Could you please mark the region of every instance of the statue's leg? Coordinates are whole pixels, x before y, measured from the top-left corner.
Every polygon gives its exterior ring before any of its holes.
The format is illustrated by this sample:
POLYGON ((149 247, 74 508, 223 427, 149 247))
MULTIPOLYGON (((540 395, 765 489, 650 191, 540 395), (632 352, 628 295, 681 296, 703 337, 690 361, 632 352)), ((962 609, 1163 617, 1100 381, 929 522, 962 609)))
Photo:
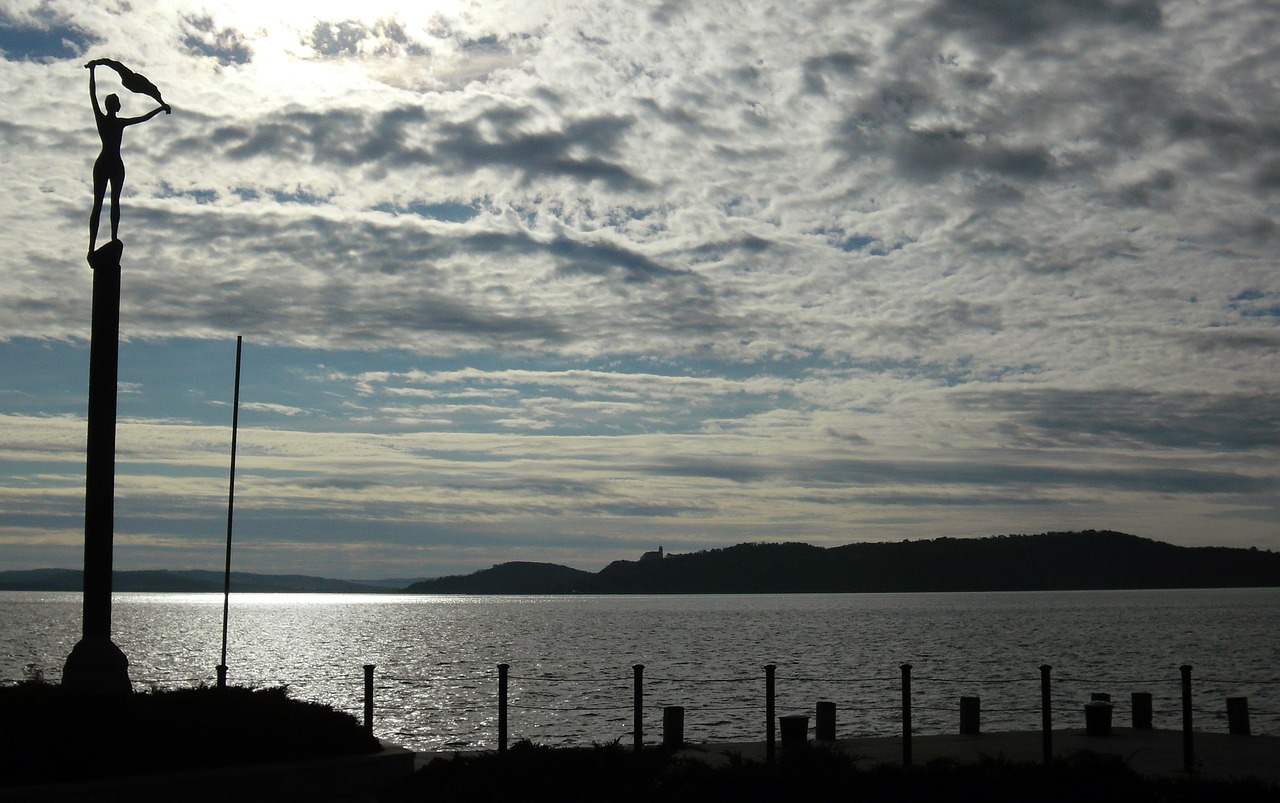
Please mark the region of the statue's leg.
POLYGON ((107 178, 103 172, 95 168, 94 173, 94 201, 89 226, 89 235, 90 239, 89 250, 92 254, 96 246, 96 240, 99 227, 99 221, 105 193, 107 186, 107 178))
POLYGON ((118 229, 120 217, 120 201, 124 179, 124 171, 122 166, 115 176, 112 177, 111 184, 111 205, 110 210, 112 241, 118 240, 118 229))

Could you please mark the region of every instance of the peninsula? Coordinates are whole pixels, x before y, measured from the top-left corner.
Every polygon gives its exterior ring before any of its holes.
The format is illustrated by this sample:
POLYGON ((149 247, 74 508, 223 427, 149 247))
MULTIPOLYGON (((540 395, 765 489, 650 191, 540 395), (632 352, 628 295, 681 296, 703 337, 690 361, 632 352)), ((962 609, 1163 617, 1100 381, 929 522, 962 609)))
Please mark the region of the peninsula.
POLYGON ((515 594, 818 593, 1054 590, 1280 586, 1280 553, 1250 549, 1215 547, 1182 547, 1112 531, 1073 532, 851 544, 828 549, 800 543, 754 543, 686 554, 652 553, 637 561, 617 560, 596 573, 545 563, 511 562, 470 574, 421 581, 408 587, 412 594, 515 594))

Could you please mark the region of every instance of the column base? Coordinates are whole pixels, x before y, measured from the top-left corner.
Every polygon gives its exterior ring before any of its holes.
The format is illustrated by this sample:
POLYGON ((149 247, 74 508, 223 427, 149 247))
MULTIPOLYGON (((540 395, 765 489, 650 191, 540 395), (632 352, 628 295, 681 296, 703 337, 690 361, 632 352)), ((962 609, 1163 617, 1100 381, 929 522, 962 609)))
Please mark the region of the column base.
POLYGON ((120 648, 107 637, 86 637, 76 644, 64 665, 62 683, 63 687, 79 692, 94 694, 126 695, 132 693, 132 685, 128 673, 128 659, 120 648))

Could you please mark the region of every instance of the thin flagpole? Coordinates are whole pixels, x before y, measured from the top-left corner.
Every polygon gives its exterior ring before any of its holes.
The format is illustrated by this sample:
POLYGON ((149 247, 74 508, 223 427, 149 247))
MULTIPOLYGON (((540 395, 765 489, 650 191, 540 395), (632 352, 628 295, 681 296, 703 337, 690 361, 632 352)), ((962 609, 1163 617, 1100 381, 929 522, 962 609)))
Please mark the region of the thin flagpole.
POLYGON ((242 336, 237 336, 233 413, 233 424, 230 467, 224 582, 224 597, 222 629, 221 662, 217 668, 219 688, 225 688, 227 671, 227 649, 232 538, 238 425, 238 418, 241 366, 242 336))

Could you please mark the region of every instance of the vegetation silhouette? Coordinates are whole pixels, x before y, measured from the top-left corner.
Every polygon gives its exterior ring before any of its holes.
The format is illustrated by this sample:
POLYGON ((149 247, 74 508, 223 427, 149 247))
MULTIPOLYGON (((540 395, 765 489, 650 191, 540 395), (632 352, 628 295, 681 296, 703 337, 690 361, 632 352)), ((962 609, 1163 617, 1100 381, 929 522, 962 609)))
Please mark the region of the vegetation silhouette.
POLYGON ((352 715, 322 704, 290 699, 284 686, 260 689, 199 687, 116 696, 87 694, 34 679, 0 689, 0 799, 5 798, 3 786, 54 782, 71 782, 102 778, 378 752, 382 746, 352 715))
POLYGON ((493 753, 435 759, 411 777, 385 791, 380 799, 389 803, 424 801, 595 803, 604 800, 620 803, 701 803, 724 800, 747 803, 793 800, 848 800, 863 803, 934 803, 938 801, 1039 801, 1049 803, 1124 801, 1128 803, 1174 803, 1275 800, 1280 787, 1255 781, 1216 782, 1184 778, 1142 778, 1117 757, 1086 753, 1046 765, 987 758, 971 764, 940 760, 918 768, 889 765, 860 768, 856 756, 815 746, 783 754, 776 764, 738 759, 720 767, 656 747, 635 753, 615 743, 584 748, 549 748, 524 741, 514 745, 504 757, 493 753))

